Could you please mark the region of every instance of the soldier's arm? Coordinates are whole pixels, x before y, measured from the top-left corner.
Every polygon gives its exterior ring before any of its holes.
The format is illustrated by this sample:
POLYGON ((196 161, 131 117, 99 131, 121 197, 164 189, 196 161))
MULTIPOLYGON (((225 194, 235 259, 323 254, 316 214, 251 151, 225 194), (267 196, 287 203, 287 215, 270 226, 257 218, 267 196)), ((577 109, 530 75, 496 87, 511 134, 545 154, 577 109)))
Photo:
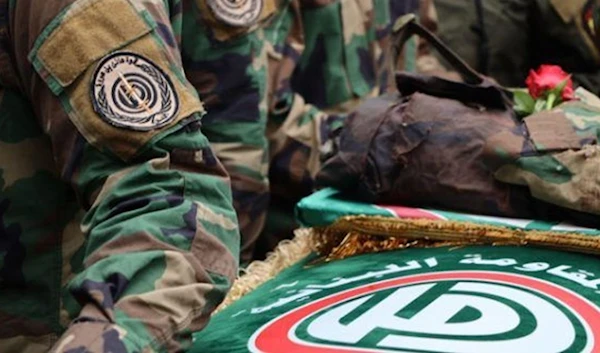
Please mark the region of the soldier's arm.
POLYGON ((52 140, 54 158, 64 180, 72 185, 86 214, 81 225, 86 237, 82 247, 76 251, 72 265, 83 262, 73 275, 63 271, 66 294, 62 301, 65 312, 76 316, 53 352, 171 352, 183 349, 191 342, 191 333, 205 326, 211 312, 224 296, 236 274, 238 243, 237 221, 232 207, 228 177, 210 149, 207 139, 201 134, 199 120, 204 108, 185 78, 177 48, 177 34, 170 25, 182 12, 181 2, 173 1, 167 12, 164 1, 120 0, 32 0, 15 2, 10 14, 15 59, 23 89, 32 101, 41 125, 52 140))

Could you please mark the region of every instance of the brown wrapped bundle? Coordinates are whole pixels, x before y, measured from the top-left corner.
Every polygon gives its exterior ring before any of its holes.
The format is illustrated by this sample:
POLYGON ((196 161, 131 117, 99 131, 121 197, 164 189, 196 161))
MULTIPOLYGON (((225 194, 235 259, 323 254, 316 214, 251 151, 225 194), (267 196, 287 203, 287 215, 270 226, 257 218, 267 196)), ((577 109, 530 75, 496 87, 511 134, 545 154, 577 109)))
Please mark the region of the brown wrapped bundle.
POLYGON ((534 114, 520 122, 513 108, 512 96, 508 91, 476 73, 425 29, 409 20, 408 32, 399 31, 398 48, 413 31, 426 36, 463 77, 464 82, 455 82, 438 77, 398 72, 395 79, 400 95, 380 97, 366 102, 348 119, 340 136, 336 153, 325 163, 317 178, 317 184, 322 187, 334 187, 352 192, 364 201, 449 209, 466 212, 499 216, 544 219, 571 219, 588 226, 598 226, 600 222, 594 214, 600 213, 597 200, 600 188, 592 172, 596 163, 591 156, 561 164, 561 153, 586 156, 584 150, 594 143, 600 122, 600 110, 594 110, 589 101, 569 102, 563 104, 554 111, 534 114))

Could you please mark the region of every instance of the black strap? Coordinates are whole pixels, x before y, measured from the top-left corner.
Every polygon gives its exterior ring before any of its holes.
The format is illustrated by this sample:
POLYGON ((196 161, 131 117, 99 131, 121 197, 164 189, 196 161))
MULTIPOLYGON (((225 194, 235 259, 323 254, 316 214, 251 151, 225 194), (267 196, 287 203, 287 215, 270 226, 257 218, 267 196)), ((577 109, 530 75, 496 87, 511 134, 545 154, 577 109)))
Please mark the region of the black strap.
POLYGON ((478 50, 479 62, 479 71, 486 76, 489 72, 489 40, 486 29, 485 24, 484 10, 483 9, 482 0, 474 0, 477 16, 477 26, 474 28, 480 39, 478 50))
POLYGON ((462 77, 466 83, 477 85, 483 83, 483 78, 454 52, 448 47, 434 34, 418 23, 414 14, 409 14, 399 18, 395 23, 393 29, 393 42, 392 51, 394 63, 398 63, 398 58, 406 41, 412 36, 416 34, 427 40, 452 66, 462 77))

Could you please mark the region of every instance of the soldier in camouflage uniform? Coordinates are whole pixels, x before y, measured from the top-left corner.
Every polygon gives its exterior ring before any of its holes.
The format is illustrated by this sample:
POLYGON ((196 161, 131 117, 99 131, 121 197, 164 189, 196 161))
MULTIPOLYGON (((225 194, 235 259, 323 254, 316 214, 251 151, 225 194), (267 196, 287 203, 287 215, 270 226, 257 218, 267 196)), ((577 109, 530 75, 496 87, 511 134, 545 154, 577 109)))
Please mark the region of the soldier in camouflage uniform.
POLYGON ((267 63, 268 47, 262 27, 275 15, 278 9, 276 0, 242 0, 240 9, 258 9, 255 20, 238 23, 227 23, 235 20, 226 18, 227 10, 216 6, 215 16, 210 15, 212 10, 203 4, 227 4, 229 0, 183 1, 182 59, 187 78, 196 89, 207 112, 202 121, 202 130, 209 140, 214 151, 231 177, 234 206, 238 217, 241 236, 241 261, 246 264, 251 259, 253 245, 263 226, 269 201, 268 160, 268 143, 265 134, 267 119, 267 88, 268 74, 267 63))
POLYGON ((600 94, 600 44, 595 28, 598 23, 598 0, 434 0, 439 17, 439 36, 470 65, 483 74, 491 76, 503 85, 512 87, 523 86, 529 70, 537 68, 541 64, 554 64, 562 66, 564 70, 573 74, 574 81, 596 94, 600 94))
MULTIPOLYGON (((362 98, 378 94, 389 84, 388 36, 393 17, 418 8, 418 0, 263 0, 264 28, 255 28, 248 36, 247 31, 216 31, 212 41, 196 46, 196 50, 182 60, 203 68, 187 75, 193 85, 207 87, 198 91, 208 113, 203 119, 203 130, 232 179, 233 197, 242 235, 241 260, 244 264, 252 260, 254 247, 263 228, 270 202, 274 203, 273 211, 280 211, 282 199, 287 206, 285 214, 289 216, 296 201, 311 191, 313 177, 319 167, 319 155, 327 144, 327 137, 332 128, 341 127, 342 114, 352 109, 362 98), (267 62, 267 67, 250 65, 251 54, 267 62), (205 51, 214 52, 213 60, 199 58, 205 51), (242 99, 237 100, 230 92, 246 92, 242 99), (221 48, 227 48, 227 54, 223 54, 221 48)), ((271 249, 277 244, 271 241, 266 250, 271 249)))
POLYGON ((390 53, 390 32, 394 20, 405 13, 418 12, 420 5, 423 14, 431 15, 429 1, 407 0, 287 0, 289 5, 284 7, 265 29, 269 44, 269 113, 267 133, 269 138, 271 163, 269 173, 271 192, 271 203, 268 225, 260 239, 256 257, 261 257, 297 226, 293 219, 293 209, 298 200, 312 192, 315 175, 320 167, 322 156, 327 155, 331 148, 333 132, 342 126, 346 114, 352 111, 363 99, 381 94, 391 86, 392 68, 390 53))
POLYGON ((230 8, 222 0, 30 0, 1 0, 0 9, 0 267, 0 352, 9 352, 57 352, 171 352, 183 350, 191 343, 191 333, 204 327, 212 310, 219 304, 235 276, 239 246, 239 231, 227 174, 210 147, 207 136, 230 170, 236 166, 226 157, 247 142, 258 155, 264 151, 264 133, 255 122, 265 122, 266 48, 259 27, 275 8, 257 0, 243 1, 240 7, 230 8), (256 132, 240 142, 228 133, 245 126, 256 126, 256 132), (213 113, 202 134, 200 128, 206 105, 213 113))

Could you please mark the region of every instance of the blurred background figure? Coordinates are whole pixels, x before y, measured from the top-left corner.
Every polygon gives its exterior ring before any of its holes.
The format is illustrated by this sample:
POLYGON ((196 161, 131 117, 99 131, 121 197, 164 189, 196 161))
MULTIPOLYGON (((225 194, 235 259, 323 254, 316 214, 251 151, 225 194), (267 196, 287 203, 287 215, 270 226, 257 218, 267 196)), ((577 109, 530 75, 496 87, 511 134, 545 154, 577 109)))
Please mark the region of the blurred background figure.
POLYGON ((542 64, 554 64, 562 66, 565 71, 572 73, 575 83, 583 86, 596 94, 600 93, 600 60, 598 35, 596 29, 598 22, 598 0, 434 0, 439 19, 438 33, 445 42, 473 67, 480 72, 493 78, 505 86, 523 86, 528 72, 542 64))
MULTIPOLYGON (((269 109, 267 129, 270 151, 269 181, 270 185, 270 206, 264 232, 258 237, 255 258, 261 258, 284 238, 289 237, 298 226, 294 220, 294 207, 299 200, 313 191, 314 178, 320 167, 321 158, 330 152, 333 144, 332 137, 342 127, 346 115, 365 99, 385 93, 392 87, 393 82, 390 37, 392 25, 398 17, 408 13, 416 13, 428 27, 434 29, 436 20, 432 0, 291 0, 265 30, 267 39, 272 46, 269 56, 269 109)), ((417 58, 424 50, 419 49, 415 40, 406 47, 399 66, 413 72, 419 65, 417 58)), ((242 247, 242 260, 249 260, 248 253, 254 245, 254 237, 249 237, 241 233, 246 242, 242 247)), ((429 70, 434 70, 440 66, 427 65, 429 70)))

